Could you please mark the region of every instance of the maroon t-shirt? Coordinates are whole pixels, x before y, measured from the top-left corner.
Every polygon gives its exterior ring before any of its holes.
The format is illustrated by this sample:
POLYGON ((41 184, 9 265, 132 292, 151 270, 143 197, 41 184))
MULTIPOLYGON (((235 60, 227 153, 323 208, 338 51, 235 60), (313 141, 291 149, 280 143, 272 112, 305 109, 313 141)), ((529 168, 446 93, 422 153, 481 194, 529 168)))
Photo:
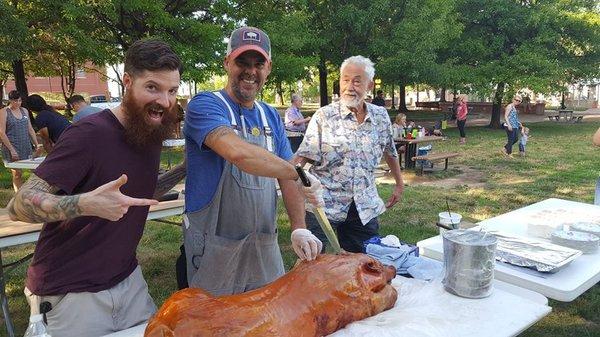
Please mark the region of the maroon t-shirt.
MULTIPOLYGON (((95 217, 82 217, 60 222, 44 223, 27 276, 26 285, 35 295, 56 295, 71 292, 96 292, 110 288, 126 278, 137 267, 136 248, 141 238, 149 207, 129 207, 128 211, 118 222, 95 217)), ((123 127, 110 110, 104 110, 73 125, 64 132, 54 149, 35 171, 37 176, 61 190, 59 194, 73 195, 87 192, 116 179, 125 172, 129 180, 120 189, 123 194, 139 198, 151 198, 156 186, 160 156, 161 144, 152 145, 140 151, 126 143, 123 127)))

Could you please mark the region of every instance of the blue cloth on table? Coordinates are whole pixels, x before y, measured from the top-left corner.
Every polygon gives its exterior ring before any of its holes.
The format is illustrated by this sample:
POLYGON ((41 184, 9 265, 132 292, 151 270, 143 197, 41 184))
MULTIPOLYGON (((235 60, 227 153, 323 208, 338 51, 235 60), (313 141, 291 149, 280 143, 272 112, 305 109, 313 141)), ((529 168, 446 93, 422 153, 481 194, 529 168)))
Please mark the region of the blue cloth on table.
POLYGON ((411 255, 410 252, 413 248, 407 245, 402 245, 399 247, 390 247, 373 244, 368 244, 366 248, 366 253, 370 256, 376 259, 385 265, 391 265, 396 268, 397 274, 402 275, 408 274, 417 279, 428 280, 433 279, 441 274, 443 268, 440 262, 411 255))

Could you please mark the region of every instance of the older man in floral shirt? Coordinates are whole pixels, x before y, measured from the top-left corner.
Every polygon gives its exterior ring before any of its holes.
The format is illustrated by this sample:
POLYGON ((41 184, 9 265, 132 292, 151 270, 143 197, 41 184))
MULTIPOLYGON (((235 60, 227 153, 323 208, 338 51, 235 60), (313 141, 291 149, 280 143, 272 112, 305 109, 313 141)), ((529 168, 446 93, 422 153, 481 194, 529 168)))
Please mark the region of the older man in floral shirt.
MULTIPOLYGON (((385 108, 364 102, 364 96, 373 88, 374 65, 369 59, 361 56, 354 56, 347 59, 342 63, 340 81, 340 100, 317 110, 308 126, 304 140, 296 153, 295 161, 303 165, 307 162, 312 162, 310 172, 320 180, 324 190, 325 213, 337 232, 340 244, 344 250, 352 252, 364 252, 363 242, 378 234, 379 225, 377 217, 385 211, 386 207, 392 207, 401 197, 403 190, 403 182, 397 154, 393 141, 391 121, 385 108), (390 168, 396 183, 395 189, 386 205, 379 196, 375 183, 374 170, 381 160, 383 156, 390 168)), ((326 239, 313 214, 307 213, 306 222, 309 229, 325 243, 326 239)))

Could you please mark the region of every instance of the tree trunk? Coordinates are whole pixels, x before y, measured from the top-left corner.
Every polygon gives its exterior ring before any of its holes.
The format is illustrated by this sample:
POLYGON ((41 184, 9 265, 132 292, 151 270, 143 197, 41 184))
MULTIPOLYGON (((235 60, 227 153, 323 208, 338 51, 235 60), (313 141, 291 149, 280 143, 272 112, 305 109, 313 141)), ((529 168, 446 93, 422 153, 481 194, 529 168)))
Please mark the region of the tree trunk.
POLYGON ((322 57, 319 63, 319 85, 320 101, 320 105, 321 107, 329 104, 328 100, 327 83, 327 70, 325 62, 322 57))
POLYGON ((283 90, 281 81, 278 81, 276 84, 276 89, 277 93, 279 96, 279 102, 282 107, 284 104, 283 94, 283 90))
POLYGON ((443 86, 440 90, 440 102, 446 102, 446 88, 444 87, 443 86))
MULTIPOLYGON (((7 81, 5 80, 0 80, 0 100, 3 96, 4 98, 4 94, 5 86, 7 81)), ((2 106, 2 103, 0 103, 0 106, 2 106)))
POLYGON ((392 83, 391 88, 391 109, 396 109, 395 104, 394 86, 392 83))
POLYGON ((416 90, 416 103, 419 103, 419 88, 418 84, 415 86, 416 90))
MULTIPOLYGON (((64 68, 60 66, 61 89, 66 103, 73 95, 75 89, 76 79, 77 66, 73 61, 69 61, 67 66, 66 73, 64 68)), ((67 104, 67 117, 73 117, 73 114, 70 105, 67 104)))
POLYGON ((124 93, 124 86, 122 78, 119 72, 119 70, 118 65, 111 65, 111 67, 113 70, 115 74, 116 78, 116 80, 119 86, 120 96, 123 97, 124 93))
POLYGON ((401 83, 399 85, 399 96, 398 111, 405 112, 409 111, 408 110, 406 106, 406 99, 405 97, 406 93, 405 84, 401 83))
POLYGON ((12 62, 13 74, 15 81, 15 85, 16 89, 20 94, 23 99, 28 97, 28 90, 26 81, 26 77, 24 69, 23 60, 21 59, 17 59, 12 62))
POLYGON ((490 123, 488 127, 495 129, 500 129, 500 118, 502 111, 502 101, 504 94, 505 86, 505 82, 498 83, 494 98, 490 123))

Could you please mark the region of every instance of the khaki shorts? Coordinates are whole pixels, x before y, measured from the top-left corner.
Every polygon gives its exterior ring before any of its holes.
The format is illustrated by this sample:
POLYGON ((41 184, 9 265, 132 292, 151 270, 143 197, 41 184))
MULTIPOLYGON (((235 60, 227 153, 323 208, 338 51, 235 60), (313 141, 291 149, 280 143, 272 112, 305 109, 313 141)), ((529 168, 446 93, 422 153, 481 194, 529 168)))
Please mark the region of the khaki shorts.
POLYGON ((139 265, 127 278, 112 288, 95 293, 88 292, 74 293, 68 293, 64 295, 48 296, 39 296, 32 294, 26 287, 24 291, 30 306, 32 314, 39 313, 39 303, 46 301, 51 303, 52 309, 47 313, 48 331, 51 336, 64 337, 91 337, 102 336, 129 328, 146 322, 156 311, 156 307, 148 292, 147 284, 144 279, 139 265))

